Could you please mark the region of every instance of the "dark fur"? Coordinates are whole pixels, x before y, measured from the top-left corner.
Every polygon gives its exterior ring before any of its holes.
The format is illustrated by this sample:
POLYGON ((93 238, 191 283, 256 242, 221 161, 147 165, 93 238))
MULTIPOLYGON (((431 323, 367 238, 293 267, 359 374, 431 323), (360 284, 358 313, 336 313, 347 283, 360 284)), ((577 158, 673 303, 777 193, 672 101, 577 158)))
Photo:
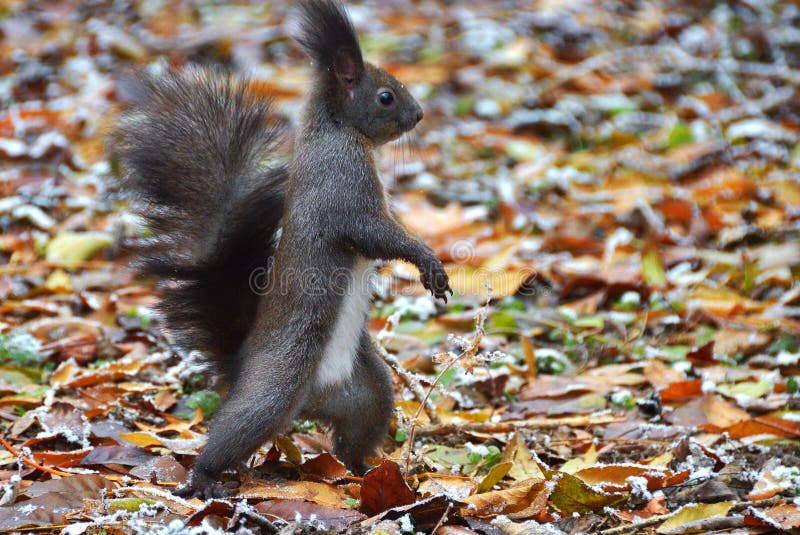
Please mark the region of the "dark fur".
POLYGON ((360 47, 356 33, 341 3, 335 0, 306 0, 299 3, 299 9, 298 26, 293 34, 293 39, 301 46, 312 61, 315 68, 319 71, 327 71, 334 67, 338 54, 344 52, 352 55, 359 65, 363 64, 360 47))
MULTIPOLYGON (((245 117, 265 115, 269 110, 245 97, 230 99, 228 86, 212 81, 206 88, 186 84, 186 112, 162 116, 167 99, 156 99, 144 113, 150 127, 136 129, 146 135, 129 136, 126 163, 145 185, 133 188, 155 204, 145 214, 172 234, 181 247, 199 243, 204 253, 186 257, 189 262, 156 262, 169 273, 202 273, 189 278, 195 300, 224 284, 247 303, 235 311, 207 315, 204 306, 212 301, 196 304, 181 296, 184 307, 179 323, 225 339, 241 332, 234 314, 239 313, 249 327, 237 351, 230 368, 231 390, 210 425, 208 440, 180 494, 214 496, 221 490, 216 481, 222 471, 236 466, 298 416, 323 419, 333 425, 334 451, 354 473, 366 470, 365 460, 385 437, 394 406, 390 375, 374 349, 361 307, 343 308, 361 302, 354 279, 367 260, 404 258, 419 267, 425 287, 444 300, 449 287, 446 271, 432 250, 413 235, 392 214, 373 157, 375 148, 413 128, 422 116, 421 108, 401 84, 381 69, 362 62, 354 31, 339 3, 328 0, 300 1, 300 41, 314 62, 328 65, 307 96, 290 167, 280 242, 275 250, 272 282, 254 307, 251 297, 237 293, 246 283, 247 270, 233 265, 258 263, 271 253, 274 218, 283 200, 278 186, 284 170, 273 171, 266 182, 251 181, 259 154, 268 148, 273 136, 254 137, 245 117), (353 354, 333 352, 335 364, 353 364, 348 375, 325 366, 331 341, 346 341, 353 354), (338 320, 354 318, 352 337, 333 337, 338 320), (219 100, 254 110, 226 108, 227 118, 205 110, 219 100), (200 190, 183 185, 194 176, 214 178, 200 190), (222 280, 205 266, 224 265, 234 280, 222 280), (392 105, 381 105, 375 97, 388 89, 396 96, 392 105), (197 213, 191 207, 223 207, 219 214, 197 213), (319 373, 332 369, 336 378, 327 383, 319 373), (271 192, 246 203, 252 192, 271 192), (173 216, 168 226, 156 212, 173 216), (193 160, 198 143, 206 150, 193 160), (223 173, 208 174, 207 169, 225 169, 223 173), (174 161, 168 156, 176 151, 182 156, 174 161), (207 142, 220 139, 237 142, 207 142)), ((127 183, 138 186, 131 175, 127 183)))
POLYGON ((158 77, 143 75, 126 79, 134 106, 121 116, 114 142, 124 172, 122 186, 131 196, 132 208, 142 216, 157 237, 144 252, 138 265, 143 272, 162 276, 173 280, 163 288, 159 309, 181 345, 203 351, 228 381, 236 375, 237 351, 252 323, 258 298, 249 288, 249 272, 260 266, 265 266, 274 249, 275 235, 284 206, 286 167, 279 165, 265 167, 265 158, 271 155, 280 132, 265 123, 270 115, 270 102, 247 91, 247 81, 203 69, 195 68, 158 77))

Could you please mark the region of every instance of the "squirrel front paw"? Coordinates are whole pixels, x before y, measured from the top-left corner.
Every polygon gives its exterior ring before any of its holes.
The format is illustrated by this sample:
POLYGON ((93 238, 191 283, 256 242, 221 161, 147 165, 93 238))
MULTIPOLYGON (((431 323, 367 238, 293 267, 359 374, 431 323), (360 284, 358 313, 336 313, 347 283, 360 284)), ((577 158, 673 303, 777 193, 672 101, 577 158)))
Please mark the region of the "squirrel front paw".
POLYGON ((434 297, 442 300, 447 304, 447 291, 452 296, 453 292, 449 284, 449 277, 440 260, 437 258, 430 262, 421 271, 421 281, 425 289, 431 292, 434 297))

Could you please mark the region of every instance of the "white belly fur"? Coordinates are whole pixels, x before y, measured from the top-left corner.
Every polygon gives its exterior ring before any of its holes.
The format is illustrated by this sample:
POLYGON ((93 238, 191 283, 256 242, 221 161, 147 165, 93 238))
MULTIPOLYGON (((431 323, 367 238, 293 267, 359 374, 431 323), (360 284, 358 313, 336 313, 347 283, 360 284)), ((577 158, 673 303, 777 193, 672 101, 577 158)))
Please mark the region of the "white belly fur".
POLYGON ((362 331, 367 314, 369 310, 371 293, 370 278, 373 266, 372 262, 359 256, 356 260, 352 270, 352 278, 350 288, 342 298, 337 320, 330 337, 317 371, 317 385, 321 387, 335 384, 348 380, 352 373, 362 331))

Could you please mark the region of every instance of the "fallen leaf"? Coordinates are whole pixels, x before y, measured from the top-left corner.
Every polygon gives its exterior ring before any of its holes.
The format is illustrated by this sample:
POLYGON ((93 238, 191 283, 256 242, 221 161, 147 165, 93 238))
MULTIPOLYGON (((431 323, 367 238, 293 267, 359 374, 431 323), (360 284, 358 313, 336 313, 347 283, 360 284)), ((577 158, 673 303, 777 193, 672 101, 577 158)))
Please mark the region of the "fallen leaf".
POLYGON ((525 441, 520 433, 513 433, 503 451, 502 462, 512 462, 512 465, 508 472, 508 476, 517 481, 522 481, 532 479, 544 479, 545 476, 539 464, 535 455, 528 447, 525 441))
POLYGON ((348 509, 346 499, 351 498, 342 487, 324 483, 305 481, 288 481, 274 482, 252 481, 239 488, 239 495, 244 498, 251 499, 269 499, 302 500, 340 509, 348 509))
POLYGON ((550 500, 555 508, 559 511, 566 514, 578 513, 583 514, 619 504, 627 498, 625 493, 605 492, 594 489, 576 477, 567 473, 560 473, 554 478, 555 484, 550 496, 550 500))
POLYGON ((683 533, 684 527, 698 521, 710 518, 726 516, 732 507, 734 503, 729 501, 710 504, 697 504, 687 505, 683 507, 675 514, 669 518, 657 529, 657 533, 664 534, 683 533))
POLYGON ((702 403, 702 409, 709 423, 718 427, 725 428, 740 422, 744 422, 750 419, 748 412, 737 407, 727 402, 718 396, 709 393, 703 396, 702 403))
POLYGON ((502 514, 510 517, 524 511, 532 516, 546 507, 547 489, 545 480, 529 480, 507 489, 486 492, 467 497, 461 500, 469 506, 461 510, 462 514, 480 517, 488 517, 502 514))
POLYGON ((404 479, 396 462, 385 459, 380 465, 365 474, 361 487, 361 503, 360 510, 369 516, 375 515, 393 507, 410 504, 415 500, 413 491, 409 488, 404 479))
POLYGON ((505 477, 513 466, 513 462, 501 462, 494 465, 484 477, 479 484, 476 493, 481 493, 490 490, 505 477))

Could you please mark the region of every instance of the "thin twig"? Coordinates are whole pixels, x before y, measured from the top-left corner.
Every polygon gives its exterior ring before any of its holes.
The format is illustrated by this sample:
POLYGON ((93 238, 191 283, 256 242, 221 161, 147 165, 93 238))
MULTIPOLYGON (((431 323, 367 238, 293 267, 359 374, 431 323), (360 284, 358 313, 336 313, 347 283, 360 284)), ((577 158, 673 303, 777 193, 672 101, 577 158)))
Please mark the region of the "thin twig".
POLYGON ((452 508, 453 504, 449 502, 445 511, 431 532, 431 535, 435 535, 438 530, 443 524, 444 522, 447 518, 447 516, 452 508))
POLYGON ((0 442, 12 455, 20 460, 25 464, 32 468, 54 475, 63 476, 61 477, 76 475, 71 473, 58 470, 46 467, 24 456, 16 450, 6 441, 4 437, 0 436, 0 442))
POLYGON ((602 425, 626 421, 627 417, 609 414, 598 416, 575 416, 556 419, 543 418, 497 422, 476 422, 450 423, 443 425, 430 425, 417 427, 417 435, 444 435, 454 433, 472 432, 495 433, 507 433, 522 429, 550 429, 562 426, 575 427, 602 425))
POLYGON ((417 427, 417 423, 424 407, 433 391, 443 376, 454 364, 465 356, 468 352, 464 351, 455 358, 450 361, 440 372, 436 377, 426 393, 425 398, 424 399, 412 420, 411 426, 408 439, 408 449, 406 457, 405 468, 406 477, 409 473, 410 460, 417 427))
POLYGON ((245 509, 242 509, 237 512, 242 516, 255 523, 267 533, 278 533, 279 529, 267 518, 259 514, 254 511, 245 509))

